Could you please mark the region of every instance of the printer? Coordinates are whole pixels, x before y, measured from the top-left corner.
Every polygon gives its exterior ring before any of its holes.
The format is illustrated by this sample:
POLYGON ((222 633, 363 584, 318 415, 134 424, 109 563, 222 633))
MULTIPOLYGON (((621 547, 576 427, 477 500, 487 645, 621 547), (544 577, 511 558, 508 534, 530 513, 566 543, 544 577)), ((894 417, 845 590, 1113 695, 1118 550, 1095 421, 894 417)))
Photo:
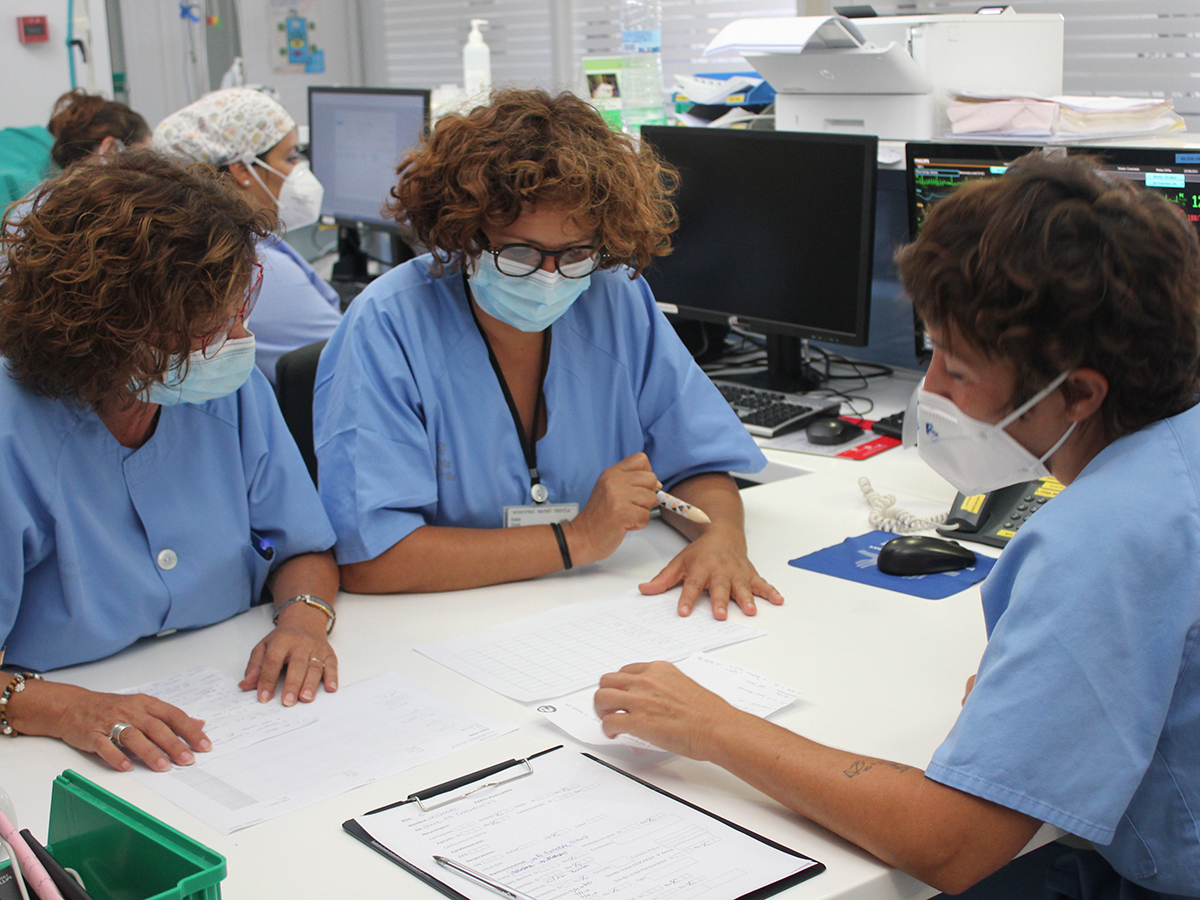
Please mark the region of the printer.
POLYGON ((1047 97, 1062 94, 1063 46, 1063 17, 1059 14, 1018 14, 1007 6, 1002 13, 921 15, 849 19, 838 16, 744 19, 729 24, 711 41, 704 55, 739 52, 776 90, 776 126, 777 130, 874 134, 890 140, 929 140, 949 130, 946 112, 952 92, 984 95, 1033 94, 1047 97))

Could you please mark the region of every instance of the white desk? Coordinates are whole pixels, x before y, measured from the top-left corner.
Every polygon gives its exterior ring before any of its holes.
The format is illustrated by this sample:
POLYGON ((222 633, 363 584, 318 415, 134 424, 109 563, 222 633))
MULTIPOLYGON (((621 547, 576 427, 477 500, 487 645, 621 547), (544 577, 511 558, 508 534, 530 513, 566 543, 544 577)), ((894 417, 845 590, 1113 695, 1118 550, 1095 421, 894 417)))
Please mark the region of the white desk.
MULTIPOLYGON (((762 574, 783 592, 788 601, 779 609, 763 602, 755 622, 767 636, 715 652, 805 691, 804 697, 774 720, 815 740, 924 767, 957 716, 965 681, 975 670, 986 640, 977 588, 938 602, 917 599, 790 567, 787 561, 870 529, 857 478, 866 473, 879 491, 897 493, 901 505, 923 516, 944 510, 954 492, 910 451, 891 450, 865 463, 773 452, 771 461, 809 469, 812 473, 744 490, 751 557, 762 574)), ((26 737, 0 741, 0 781, 16 802, 22 826, 46 834, 53 776, 70 767, 227 857, 229 874, 221 887, 224 900, 259 900, 272 897, 435 898, 438 894, 341 831, 342 820, 488 764, 571 741, 531 711, 433 662, 410 648, 575 601, 622 591, 653 576, 683 544, 683 539, 657 520, 644 532, 630 535, 612 558, 593 566, 529 582, 458 593, 378 597, 343 595, 334 639, 343 686, 382 671, 394 670, 467 705, 512 721, 521 728, 509 735, 229 836, 221 835, 134 780, 55 740, 26 737)), ((715 766, 676 758, 636 773, 687 799, 825 863, 829 870, 784 894, 790 900, 930 897, 935 892, 766 798, 715 766)), ((52 673, 51 677, 101 690, 124 688, 204 664, 240 677, 251 648, 269 628, 269 610, 262 606, 209 629, 146 641, 105 661, 52 673)), ((909 385, 882 405, 881 414, 897 410, 909 385)), ((694 615, 711 614, 703 602, 694 615)))

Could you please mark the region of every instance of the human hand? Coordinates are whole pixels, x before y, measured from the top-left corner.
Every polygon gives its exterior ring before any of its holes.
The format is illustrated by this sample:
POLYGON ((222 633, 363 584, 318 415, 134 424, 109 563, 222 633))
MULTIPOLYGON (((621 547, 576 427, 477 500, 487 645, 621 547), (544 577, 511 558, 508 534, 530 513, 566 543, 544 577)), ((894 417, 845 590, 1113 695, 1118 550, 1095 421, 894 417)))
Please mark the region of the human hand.
POLYGON ((54 682, 40 682, 18 696, 21 704, 10 702, 10 712, 19 731, 59 738, 76 749, 97 754, 114 769, 127 772, 133 768, 126 751, 155 771, 168 772, 171 762, 187 766, 194 762, 193 751, 204 752, 211 750, 212 744, 203 730, 203 721, 190 717, 177 707, 145 694, 115 694, 95 692, 80 687, 54 682), (110 740, 109 733, 118 722, 132 725, 120 734, 120 748, 110 740))
POLYGON ((587 503, 573 521, 562 524, 569 543, 573 562, 578 566, 606 558, 615 551, 628 531, 645 528, 649 522, 650 514, 657 505, 656 492, 662 485, 653 472, 647 454, 639 452, 604 470, 598 478, 587 503))
POLYGON ((650 581, 639 585, 640 592, 651 595, 659 594, 682 582, 683 586, 678 604, 678 611, 681 616, 689 615, 701 593, 708 589, 714 618, 724 621, 727 617, 727 607, 732 599, 748 617, 756 614, 755 596, 760 597, 775 605, 782 605, 784 597, 759 575, 747 556, 744 536, 739 529, 723 528, 715 523, 679 553, 650 581))
POLYGON ((326 632, 328 619, 323 612, 303 603, 294 603, 280 614, 276 627, 256 645, 251 654, 240 688, 244 691, 257 689, 259 702, 268 703, 273 696, 281 674, 286 669, 281 701, 284 706, 293 706, 298 700, 311 703, 323 679, 326 691, 331 693, 337 690, 337 656, 328 640, 326 632))
POLYGON ((648 741, 661 749, 700 760, 711 759, 710 744, 726 725, 744 714, 682 673, 671 663, 658 662, 627 664, 619 672, 603 675, 594 698, 595 711, 601 717, 604 733, 611 738, 626 732, 648 741))

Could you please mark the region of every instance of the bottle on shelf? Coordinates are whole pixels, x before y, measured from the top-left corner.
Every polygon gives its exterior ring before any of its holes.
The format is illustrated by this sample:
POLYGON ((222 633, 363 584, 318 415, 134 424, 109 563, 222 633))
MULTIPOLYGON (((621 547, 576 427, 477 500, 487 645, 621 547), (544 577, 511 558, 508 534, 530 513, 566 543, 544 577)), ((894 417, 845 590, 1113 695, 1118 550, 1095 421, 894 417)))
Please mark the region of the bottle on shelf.
POLYGON ((631 134, 638 135, 643 124, 665 124, 661 54, 662 15, 661 0, 621 0, 622 66, 620 81, 624 127, 631 134))

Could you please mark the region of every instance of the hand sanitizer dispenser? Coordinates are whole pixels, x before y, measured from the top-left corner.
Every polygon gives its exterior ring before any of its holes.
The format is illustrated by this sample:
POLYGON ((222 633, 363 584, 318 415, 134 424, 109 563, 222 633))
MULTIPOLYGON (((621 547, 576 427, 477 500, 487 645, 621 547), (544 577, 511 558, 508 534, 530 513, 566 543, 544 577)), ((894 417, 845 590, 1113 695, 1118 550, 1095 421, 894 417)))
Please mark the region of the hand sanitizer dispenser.
POLYGON ((470 33, 462 51, 463 61, 464 85, 466 94, 472 98, 490 93, 492 84, 489 46, 484 42, 480 27, 489 24, 485 19, 472 19, 470 33))

